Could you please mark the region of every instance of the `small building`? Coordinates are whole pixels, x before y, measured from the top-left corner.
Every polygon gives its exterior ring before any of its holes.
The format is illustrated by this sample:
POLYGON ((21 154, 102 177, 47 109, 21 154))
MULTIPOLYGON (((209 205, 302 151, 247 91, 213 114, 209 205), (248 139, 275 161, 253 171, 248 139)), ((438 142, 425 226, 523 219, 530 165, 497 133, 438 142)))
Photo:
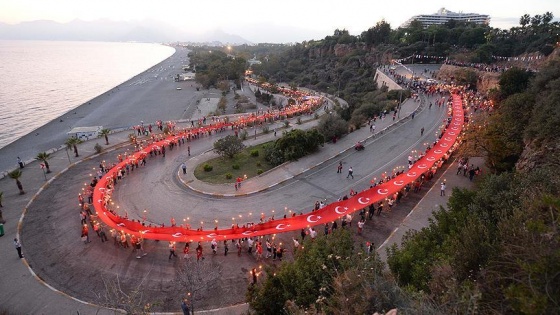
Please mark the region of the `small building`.
POLYGON ((76 127, 71 130, 66 134, 70 136, 71 137, 76 138, 85 141, 93 138, 97 138, 99 136, 99 132, 104 128, 101 126, 91 126, 89 127, 76 127))

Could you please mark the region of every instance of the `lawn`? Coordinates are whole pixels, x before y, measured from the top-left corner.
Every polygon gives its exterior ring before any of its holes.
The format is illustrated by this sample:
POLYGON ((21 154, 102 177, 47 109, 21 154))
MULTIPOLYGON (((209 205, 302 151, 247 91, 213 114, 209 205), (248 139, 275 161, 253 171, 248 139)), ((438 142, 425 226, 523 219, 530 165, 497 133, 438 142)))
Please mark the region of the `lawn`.
POLYGON ((232 159, 220 157, 212 159, 200 164, 195 168, 194 173, 195 177, 200 180, 205 182, 217 184, 226 183, 234 183, 237 177, 245 177, 250 178, 258 175, 259 171, 266 172, 274 167, 265 160, 263 147, 266 143, 255 146, 246 148, 232 159), (213 170, 208 172, 204 171, 204 164, 212 165, 213 170), (259 154, 258 156, 251 156, 251 151, 258 150, 259 154), (232 179, 227 179, 226 176, 228 173, 232 175, 232 179), (239 166, 239 169, 234 169, 234 166, 239 166))

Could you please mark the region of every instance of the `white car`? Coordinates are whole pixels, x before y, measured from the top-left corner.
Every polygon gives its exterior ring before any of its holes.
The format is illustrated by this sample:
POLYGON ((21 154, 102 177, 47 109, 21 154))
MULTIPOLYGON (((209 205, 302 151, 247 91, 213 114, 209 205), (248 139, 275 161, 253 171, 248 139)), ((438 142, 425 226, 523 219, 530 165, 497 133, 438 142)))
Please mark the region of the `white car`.
POLYGON ((182 88, 181 87, 177 87, 176 90, 182 90, 182 88))

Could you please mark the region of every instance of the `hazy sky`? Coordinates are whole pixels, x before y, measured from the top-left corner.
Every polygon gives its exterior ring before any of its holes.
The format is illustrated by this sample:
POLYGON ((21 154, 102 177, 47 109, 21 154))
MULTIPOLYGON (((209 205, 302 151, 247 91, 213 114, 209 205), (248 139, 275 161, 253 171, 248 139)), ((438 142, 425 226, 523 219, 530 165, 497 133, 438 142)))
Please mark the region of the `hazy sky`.
POLYGON ((488 0, 449 1, 435 0, 400 0, 388 1, 360 0, 286 0, 280 1, 252 0, 100 0, 0 0, 0 22, 15 24, 19 22, 37 20, 53 20, 59 22, 67 22, 76 19, 89 21, 104 18, 115 20, 141 20, 148 19, 161 21, 195 33, 202 33, 215 29, 241 36, 253 42, 298 42, 311 39, 320 39, 333 33, 335 29, 348 29, 352 35, 358 34, 372 26, 378 21, 385 19, 394 29, 413 15, 434 13, 442 7, 457 12, 490 14, 492 27, 508 28, 518 24, 519 17, 526 13, 531 15, 540 14, 550 10, 555 16, 556 21, 560 15, 560 0, 512 0, 508 1, 488 0))

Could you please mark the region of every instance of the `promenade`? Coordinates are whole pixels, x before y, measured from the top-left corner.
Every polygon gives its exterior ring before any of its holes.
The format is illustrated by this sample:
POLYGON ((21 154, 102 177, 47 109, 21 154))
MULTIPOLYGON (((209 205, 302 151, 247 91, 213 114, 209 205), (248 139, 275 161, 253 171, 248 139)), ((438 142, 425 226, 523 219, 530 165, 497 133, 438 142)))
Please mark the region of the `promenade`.
MULTIPOLYGON (((6 235, 0 238, 0 247, 4 254, 0 256, 0 263, 3 267, 0 271, 0 311, 17 314, 71 314, 111 314, 115 311, 79 300, 75 297, 89 296, 102 268, 106 267, 120 274, 132 274, 137 271, 150 273, 150 281, 155 281, 159 278, 169 278, 174 266, 156 257, 165 256, 166 247, 153 242, 146 244, 149 254, 146 260, 135 261, 127 254, 106 249, 111 245, 91 244, 86 249, 80 241, 75 228, 79 221, 76 209, 75 188, 88 178, 87 174, 98 161, 129 147, 127 130, 109 135, 110 146, 104 146, 103 155, 97 156, 92 148, 95 143, 105 143, 102 139, 91 140, 79 145, 80 157, 75 158, 72 153, 68 156, 65 150, 54 152, 50 161, 52 173, 47 175, 47 182, 37 161, 26 165, 21 181, 27 194, 19 195, 14 181, 8 178, 0 179, 0 191, 4 191, 3 212, 6 223, 4 227, 6 235), (25 259, 18 259, 12 242, 14 237, 21 238, 25 259), (35 270, 39 275, 46 274, 44 278, 35 275, 35 270), (65 209, 59 204, 66 204, 69 209, 65 209), (52 288, 48 283, 57 283, 52 288), (51 217, 62 218, 55 221, 51 217), (49 269, 58 270, 54 274, 49 269)), ((375 134, 370 133, 369 128, 362 128, 341 139, 337 144, 326 144, 321 153, 280 166, 262 175, 246 181, 241 190, 235 191, 233 185, 209 185, 195 179, 192 173, 192 166, 213 155, 206 148, 193 146, 193 159, 187 159, 183 153, 170 152, 169 169, 173 171, 183 189, 191 190, 195 196, 220 197, 225 206, 233 196, 255 195, 289 183, 296 177, 311 174, 323 167, 333 171, 340 158, 351 160, 348 154, 353 154, 353 146, 358 141, 365 141, 367 155, 368 148, 379 147, 386 134, 399 130, 408 133, 417 133, 420 115, 413 121, 410 116, 412 112, 428 114, 418 101, 408 100, 403 104, 400 118, 394 122, 390 118, 378 122, 375 134), (187 160, 189 172, 185 175, 180 174, 178 166, 183 160, 187 160)), ((431 189, 408 216, 402 206, 402 218, 395 214, 393 220, 386 220, 391 233, 384 236, 387 242, 375 241, 379 245, 379 253, 383 255, 385 247, 399 242, 405 230, 425 226, 433 208, 445 204, 448 197, 439 197, 439 189, 431 189)), ((453 166, 450 172, 437 172, 447 180, 449 193, 452 187, 467 187, 472 184, 463 176, 453 176, 453 166)), ((223 260, 227 273, 238 273, 235 264, 249 266, 253 263, 251 257, 242 257, 234 264, 223 260)), ((204 314, 239 314, 247 307, 242 305, 234 308, 221 308, 204 314)), ((250 137, 245 144, 250 145, 274 139, 273 133, 265 134, 258 133, 256 139, 250 137)), ((293 118, 290 123, 293 127, 305 129, 313 127, 318 122, 305 115, 304 122, 299 126, 293 118)), ((180 309, 175 299, 170 309, 180 309)), ((360 181, 366 184, 370 177, 364 176, 360 181)), ((234 282, 231 286, 244 286, 242 282, 234 282)), ((281 127, 279 123, 272 126, 270 130, 281 127)), ((379 224, 368 229, 382 229, 379 224)))

